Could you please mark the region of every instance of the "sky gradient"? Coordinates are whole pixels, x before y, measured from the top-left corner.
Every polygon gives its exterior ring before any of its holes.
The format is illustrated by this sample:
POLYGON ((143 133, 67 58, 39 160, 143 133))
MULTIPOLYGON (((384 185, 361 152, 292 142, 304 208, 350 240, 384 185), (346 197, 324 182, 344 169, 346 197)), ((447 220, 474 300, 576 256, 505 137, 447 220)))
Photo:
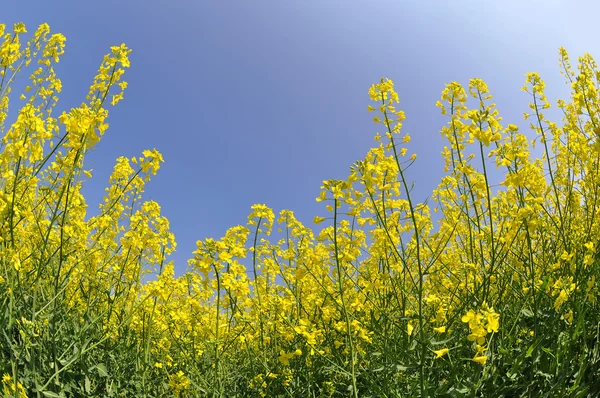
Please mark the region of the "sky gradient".
MULTIPOLYGON (((424 200, 438 184, 443 171, 441 128, 448 121, 435 106, 446 83, 457 81, 466 86, 470 78, 479 77, 487 83, 506 126, 509 122, 528 129, 522 115, 530 98, 521 90, 527 72, 537 71, 546 82, 549 101, 568 97, 568 88, 558 70, 558 47, 566 47, 573 65, 585 51, 600 57, 596 16, 600 8, 592 1, 371 1, 311 0, 285 1, 121 0, 87 1, 62 0, 48 1, 10 0, 3 3, 1 23, 24 22, 31 34, 40 23, 48 22, 53 32, 62 32, 67 38, 66 52, 55 69, 64 83, 57 112, 81 105, 103 56, 111 46, 125 43, 133 50, 124 80, 130 83, 123 101, 110 110, 109 129, 95 151, 86 158, 86 168, 92 168, 94 177, 84 188, 90 214, 94 214, 117 156, 140 156, 144 149, 157 148, 166 161, 147 187, 145 198, 158 201, 178 241, 177 251, 172 257, 178 274, 183 273, 199 239, 222 237, 228 227, 245 223, 252 204, 265 203, 277 213, 283 209, 293 210, 300 221, 311 227, 314 215, 325 215, 324 204, 316 202, 323 179, 346 178, 351 164, 363 158, 372 145, 375 132, 380 130, 367 112, 369 86, 384 76, 393 80, 407 118, 402 129, 413 137, 409 148, 419 155, 407 176, 414 181, 417 200, 424 200)), ((561 114, 548 112, 557 123, 561 114)))

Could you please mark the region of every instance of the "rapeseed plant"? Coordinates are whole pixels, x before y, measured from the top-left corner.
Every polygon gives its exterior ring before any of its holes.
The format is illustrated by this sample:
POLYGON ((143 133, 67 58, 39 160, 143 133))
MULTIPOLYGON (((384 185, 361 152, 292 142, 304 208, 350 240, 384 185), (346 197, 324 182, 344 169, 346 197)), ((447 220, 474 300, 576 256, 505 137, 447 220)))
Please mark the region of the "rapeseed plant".
POLYGON ((0 123, 3 136, 0 151, 0 302, 2 393, 7 396, 224 396, 528 396, 533 394, 591 396, 599 394, 600 345, 598 300, 600 215, 600 100, 598 90, 600 72, 589 53, 580 58, 575 72, 564 49, 559 50, 564 75, 572 90, 570 100, 556 102, 564 115, 560 128, 542 113, 552 106, 544 94, 545 84, 537 73, 527 73, 524 90, 532 98, 526 117, 534 134, 528 138, 515 124, 504 125, 486 83, 473 78, 465 88, 455 81, 445 86, 437 105, 450 121, 443 128, 445 172, 429 203, 417 203, 411 195, 410 169, 419 159, 410 149, 411 135, 402 131, 405 118, 393 82, 384 78, 370 88, 368 110, 381 131, 374 134, 376 145, 351 167, 347 179, 324 181, 317 199, 325 210, 313 219, 319 231, 302 224, 289 209, 277 214, 265 204, 253 205, 245 225, 232 226, 221 239, 199 240, 185 274, 176 277, 170 257, 177 245, 158 203, 142 200, 145 186, 164 161, 156 149, 117 159, 97 215, 89 218, 81 187, 93 174, 85 165, 86 154, 97 146, 108 129, 109 108, 123 100, 127 84, 123 79, 131 50, 124 45, 112 47, 103 60, 84 103, 56 117, 52 115, 63 85, 53 69, 63 53, 66 39, 43 23, 27 42, 25 24, 15 24, 11 33, 0 23, 0 123), (13 94, 14 81, 28 69, 33 69, 22 93, 13 94), (490 186, 491 166, 505 172, 500 186, 490 186), (21 101, 12 124, 7 125, 9 101, 21 101), (542 157, 533 158, 532 149, 538 142, 543 148, 542 157))

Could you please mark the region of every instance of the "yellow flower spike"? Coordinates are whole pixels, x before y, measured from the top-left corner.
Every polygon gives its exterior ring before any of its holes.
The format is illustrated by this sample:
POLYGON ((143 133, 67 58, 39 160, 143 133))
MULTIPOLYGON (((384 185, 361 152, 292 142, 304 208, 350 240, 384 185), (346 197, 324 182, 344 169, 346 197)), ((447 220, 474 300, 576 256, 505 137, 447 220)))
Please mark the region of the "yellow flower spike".
POLYGON ((14 33, 18 34, 19 33, 27 33, 26 27, 24 23, 20 22, 14 24, 13 29, 14 33))

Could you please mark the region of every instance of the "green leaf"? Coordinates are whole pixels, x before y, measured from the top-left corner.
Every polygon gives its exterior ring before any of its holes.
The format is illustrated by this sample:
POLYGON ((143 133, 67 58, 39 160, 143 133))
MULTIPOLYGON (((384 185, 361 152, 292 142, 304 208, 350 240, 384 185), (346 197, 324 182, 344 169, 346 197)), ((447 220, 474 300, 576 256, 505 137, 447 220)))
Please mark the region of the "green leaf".
POLYGON ((533 352, 541 342, 541 340, 536 340, 528 349, 525 356, 527 358, 531 357, 531 356, 533 352))
POLYGON ((56 398, 60 398, 60 395, 51 391, 43 391, 42 394, 47 397, 56 398))
POLYGON ((399 372, 406 372, 408 369, 408 367, 402 365, 396 364, 396 371, 399 372))
POLYGON ((85 390, 88 395, 91 391, 91 383, 90 379, 86 376, 85 375, 84 384, 85 390))
POLYGON ((430 340, 430 344, 433 345, 444 345, 454 339, 454 337, 451 337, 446 339, 438 341, 430 340))
POLYGON ((522 314, 526 317, 533 317, 534 314, 533 313, 530 309, 526 308, 523 308, 521 311, 522 314))
POLYGON ((100 377, 108 377, 108 372, 106 367, 104 364, 100 363, 95 366, 97 370, 100 377))
POLYGON ((555 356, 552 351, 551 349, 544 347, 542 347, 542 350, 554 358, 555 358, 555 356))

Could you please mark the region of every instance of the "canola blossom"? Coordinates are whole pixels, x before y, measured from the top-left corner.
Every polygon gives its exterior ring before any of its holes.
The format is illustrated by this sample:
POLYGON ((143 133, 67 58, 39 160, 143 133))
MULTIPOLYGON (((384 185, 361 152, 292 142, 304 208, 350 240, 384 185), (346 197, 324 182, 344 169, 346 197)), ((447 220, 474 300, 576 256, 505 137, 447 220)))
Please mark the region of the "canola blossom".
POLYGON ((177 245, 158 203, 143 198, 145 184, 159 172, 163 158, 156 149, 116 159, 98 214, 89 218, 82 185, 94 176, 85 163, 86 156, 108 133, 109 108, 124 100, 130 49, 124 44, 109 49, 82 104, 58 115, 54 112, 63 83, 53 70, 65 50, 66 38, 43 23, 29 36, 25 25, 17 22, 11 31, 0 23, 0 304, 0 369, 3 395, 16 397, 109 396, 244 397, 525 396, 541 393, 589 397, 600 391, 600 309, 598 304, 600 213, 600 72, 590 54, 580 57, 575 71, 564 48, 559 49, 561 69, 572 91, 569 99, 556 102, 564 115, 560 126, 543 115, 552 106, 544 94, 545 84, 537 73, 528 73, 523 89, 531 100, 525 119, 531 121, 529 136, 513 123, 505 126, 486 83, 472 78, 465 87, 454 81, 446 86, 437 105, 449 122, 441 128, 445 173, 427 203, 418 203, 411 195, 411 175, 420 162, 410 147, 411 135, 401 130, 405 119, 393 81, 383 78, 369 89, 368 111, 377 127, 374 147, 350 167, 347 179, 324 181, 317 199, 323 206, 310 227, 301 223, 289 209, 277 213, 264 204, 253 205, 245 223, 228 229, 222 238, 198 241, 185 273, 177 277, 170 257, 177 245), (488 178, 493 167, 504 174, 500 186, 492 186, 488 178), (21 92, 13 92, 16 82, 29 78, 21 92), (536 145, 543 154, 533 156, 536 145))

